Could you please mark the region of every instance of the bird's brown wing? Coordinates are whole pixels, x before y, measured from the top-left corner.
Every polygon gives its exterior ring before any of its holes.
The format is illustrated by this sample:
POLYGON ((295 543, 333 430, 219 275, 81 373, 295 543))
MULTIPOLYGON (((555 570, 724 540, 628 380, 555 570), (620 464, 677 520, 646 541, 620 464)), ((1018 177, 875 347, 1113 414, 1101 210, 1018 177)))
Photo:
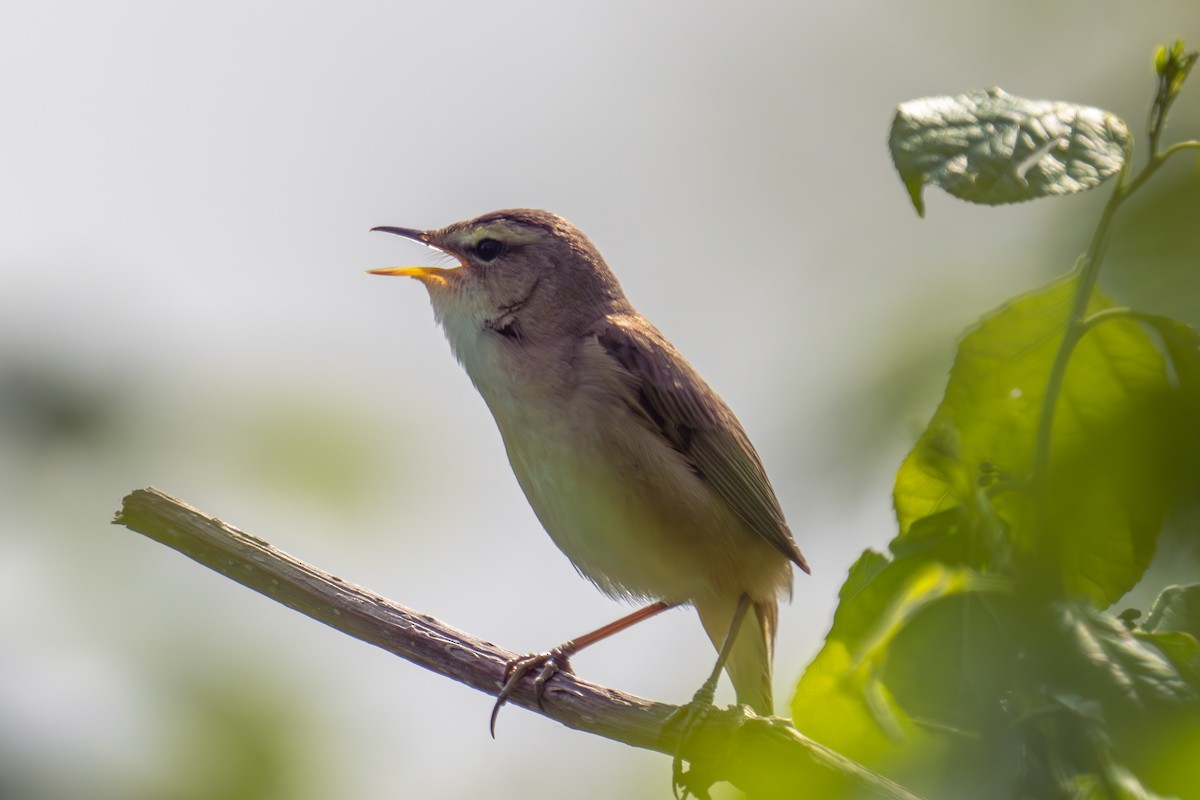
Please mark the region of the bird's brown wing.
POLYGON ((609 318, 590 333, 604 352, 619 365, 628 381, 630 407, 688 461, 698 476, 709 484, 740 519, 805 572, 811 571, 791 534, 763 466, 748 437, 731 410, 657 330, 639 321, 637 326, 609 318))

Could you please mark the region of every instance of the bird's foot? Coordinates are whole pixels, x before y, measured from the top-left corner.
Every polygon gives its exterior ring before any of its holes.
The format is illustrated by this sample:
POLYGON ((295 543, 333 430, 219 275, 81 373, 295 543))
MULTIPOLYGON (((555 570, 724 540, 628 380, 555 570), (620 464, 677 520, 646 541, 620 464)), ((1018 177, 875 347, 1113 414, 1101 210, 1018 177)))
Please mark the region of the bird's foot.
POLYGON ((495 738, 495 726, 499 711, 508 700, 524 677, 537 669, 537 674, 534 680, 534 695, 539 708, 544 708, 543 703, 547 681, 560 672, 574 674, 569 661, 570 649, 561 646, 547 652, 527 655, 510 660, 505 666, 504 681, 498 694, 490 718, 491 737, 495 738))
POLYGON ((708 786, 712 784, 697 773, 694 763, 691 770, 684 772, 682 753, 690 737, 698 730, 714 707, 715 683, 707 681, 696 693, 689 703, 676 709, 668 718, 664 725, 664 731, 673 729, 678 731, 672 764, 672 790, 676 800, 685 800, 690 794, 701 800, 709 800, 708 786))

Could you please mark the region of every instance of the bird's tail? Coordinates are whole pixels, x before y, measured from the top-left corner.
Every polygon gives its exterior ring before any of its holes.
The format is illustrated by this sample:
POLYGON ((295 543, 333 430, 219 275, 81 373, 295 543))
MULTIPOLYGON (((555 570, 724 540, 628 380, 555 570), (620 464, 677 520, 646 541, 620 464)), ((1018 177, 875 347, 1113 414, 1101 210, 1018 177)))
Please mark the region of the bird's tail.
MULTIPOLYGON (((745 615, 725 666, 735 689, 738 703, 749 705, 759 715, 773 715, 772 667, 778 610, 777 602, 754 602, 745 615)), ((736 597, 731 600, 727 599, 697 601, 696 606, 702 623, 710 639, 719 652, 729 632, 740 599, 736 597)))

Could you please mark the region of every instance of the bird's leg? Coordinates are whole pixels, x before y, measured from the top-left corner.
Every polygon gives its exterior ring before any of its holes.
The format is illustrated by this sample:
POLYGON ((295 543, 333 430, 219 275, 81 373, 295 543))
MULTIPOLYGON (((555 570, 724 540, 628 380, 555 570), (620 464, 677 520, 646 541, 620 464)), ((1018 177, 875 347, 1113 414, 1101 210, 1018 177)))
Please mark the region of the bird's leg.
POLYGON ((702 788, 697 792, 691 787, 683 770, 681 753, 687 740, 708 715, 714 704, 715 694, 720 675, 730 655, 733 646, 751 602, 748 595, 742 594, 735 610, 729 630, 721 646, 713 671, 688 704, 677 709, 668 719, 664 727, 678 727, 680 731, 672 763, 672 787, 676 798, 686 798, 689 793, 695 793, 706 798, 707 792, 702 788))
POLYGON ((677 605, 664 601, 657 601, 600 628, 570 640, 547 652, 527 655, 510 660, 505 667, 504 680, 491 713, 490 728, 493 738, 498 713, 524 677, 536 669, 538 673, 534 680, 534 694, 540 709, 542 706, 546 683, 558 672, 574 673, 568 660, 571 656, 585 648, 677 605))

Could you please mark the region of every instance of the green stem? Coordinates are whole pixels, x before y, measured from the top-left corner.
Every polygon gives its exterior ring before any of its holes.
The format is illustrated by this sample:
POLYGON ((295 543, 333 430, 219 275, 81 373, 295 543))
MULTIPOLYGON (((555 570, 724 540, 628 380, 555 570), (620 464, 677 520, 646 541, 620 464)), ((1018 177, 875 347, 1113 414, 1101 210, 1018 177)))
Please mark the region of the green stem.
POLYGON ((1127 194, 1124 190, 1132 151, 1131 145, 1126 151, 1126 159, 1117 186, 1105 207, 1087 250, 1074 269, 1077 274, 1076 288, 1063 337, 1051 368, 1043 401, 1035 448, 1032 473, 1036 483, 1043 485, 1048 465, 1052 430, 1057 404, 1065 379, 1067 367, 1074 348, 1084 332, 1082 324, 1095 286, 1106 249, 1111 220, 1127 194))
POLYGON ((1200 150, 1200 141, 1189 140, 1177 143, 1158 153, 1149 161, 1144 169, 1131 181, 1127 184, 1124 183, 1124 171, 1122 175, 1122 184, 1117 187, 1116 194, 1122 195, 1121 199, 1137 190, 1155 171, 1172 156, 1180 152, 1191 149, 1200 150))
POLYGON ((1127 147, 1123 166, 1116 187, 1102 213, 1088 248, 1073 270, 1077 275, 1077 284, 1065 330, 1048 378, 1043 402, 1034 454, 1032 474, 1036 484, 1043 486, 1048 467, 1053 426, 1058 400, 1061 394, 1070 358, 1076 345, 1091 326, 1086 317, 1087 308, 1094 291, 1107 247, 1112 219, 1121 204, 1173 155, 1191 149, 1200 149, 1200 141, 1184 141, 1154 154, 1138 175, 1129 180, 1129 173, 1132 156, 1132 143, 1127 147))
POLYGON ((1155 324, 1155 316, 1144 312, 1140 312, 1127 307, 1112 307, 1094 313, 1086 317, 1081 324, 1083 334, 1106 321, 1116 319, 1125 319, 1155 324))

